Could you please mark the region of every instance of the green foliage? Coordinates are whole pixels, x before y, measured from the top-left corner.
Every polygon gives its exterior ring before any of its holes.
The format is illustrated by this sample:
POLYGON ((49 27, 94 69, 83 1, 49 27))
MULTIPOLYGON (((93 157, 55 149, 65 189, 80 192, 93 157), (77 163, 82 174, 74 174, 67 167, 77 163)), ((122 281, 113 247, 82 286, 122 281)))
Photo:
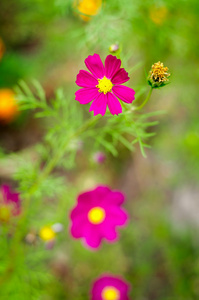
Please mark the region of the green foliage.
POLYGON ((70 144, 74 138, 78 138, 84 139, 89 137, 94 140, 94 147, 98 148, 100 144, 105 150, 115 156, 118 156, 117 146, 120 141, 128 150, 133 151, 133 145, 138 141, 142 154, 146 157, 144 148, 149 146, 144 142, 155 133, 147 132, 147 128, 159 124, 155 121, 148 121, 148 119, 160 113, 160 112, 141 114, 137 114, 133 105, 129 110, 129 107, 123 105, 125 110, 120 116, 113 116, 110 114, 105 119, 100 122, 97 122, 99 118, 95 117, 85 122, 82 117, 80 109, 77 108, 77 104, 72 100, 65 98, 62 90, 57 91, 54 99, 48 102, 45 96, 45 92, 37 81, 33 81, 33 85, 36 90, 34 94, 24 82, 20 82, 19 87, 16 88, 18 102, 21 110, 31 109, 36 110, 35 115, 36 118, 50 118, 50 127, 46 135, 45 140, 50 147, 52 152, 55 144, 65 148, 65 153, 69 153, 70 161, 72 160, 72 153, 74 158, 75 149, 70 144))
MULTIPOLYGON (((8 154, 2 142, 0 148, 0 168, 6 170, 1 179, 1 183, 14 180, 13 184, 21 194, 22 204, 22 214, 7 223, 0 223, 0 300, 55 300, 71 299, 84 300, 89 298, 89 293, 93 280, 102 273, 107 272, 124 276, 132 285, 130 297, 137 300, 197 300, 199 296, 198 282, 199 266, 197 228, 178 231, 170 218, 171 212, 168 210, 176 185, 198 184, 199 165, 198 160, 198 67, 198 23, 199 9, 198 0, 164 0, 160 1, 104 0, 100 12, 88 22, 81 21, 72 0, 5 0, 0 2, 0 35, 5 45, 6 50, 0 61, 0 87, 16 86, 16 96, 21 111, 28 112, 27 116, 34 116, 43 133, 42 139, 28 149, 8 154), (98 252, 90 252, 78 241, 72 240, 69 232, 70 222, 69 216, 78 193, 96 183, 95 179, 105 184, 121 185, 125 190, 124 179, 113 178, 111 161, 113 155, 112 163, 120 159, 125 167, 128 159, 121 158, 121 152, 134 152, 138 143, 142 155, 146 158, 146 149, 151 147, 152 142, 155 150, 149 152, 149 159, 143 159, 140 174, 133 164, 133 175, 128 180, 139 188, 134 192, 138 199, 128 199, 127 207, 131 220, 127 228, 122 230, 119 242, 111 245, 104 244, 98 252), (130 86, 136 90, 136 100, 130 105, 123 104, 123 113, 116 117, 108 113, 103 117, 88 115, 88 104, 84 107, 74 100, 74 85, 75 77, 85 58, 90 54, 99 53, 103 59, 107 56, 110 44, 119 43, 119 50, 116 54, 131 77, 130 86), (169 71, 174 74, 172 84, 165 88, 153 90, 153 96, 146 109, 141 109, 148 91, 146 76, 152 64, 160 60, 169 67, 169 71), (39 237, 39 231, 42 226, 51 225, 58 222, 63 223, 64 231, 57 234, 54 248, 47 251, 47 245, 39 237), (89 161, 91 153, 100 149, 106 152, 109 160, 105 166, 96 166, 90 171, 89 161), (152 181, 146 182, 143 177, 151 160, 152 170, 149 176, 153 177, 154 165, 158 165, 162 179, 153 185, 152 181), (160 11, 156 15, 156 20, 151 16, 157 8, 165 8, 166 16, 159 19, 160 11), (32 232, 36 235, 34 242, 27 242, 27 235, 32 232), (162 110, 169 110, 165 118, 161 118, 162 110), (56 86, 65 86, 59 90, 56 86), (156 131, 158 136, 152 139, 156 131), (34 152, 33 158, 28 152, 34 152), (39 78, 33 81, 29 78, 39 78)), ((2 137, 7 130, 13 130, 11 126, 4 125, 0 128, 2 137)), ((23 119, 18 128, 27 127, 23 119)), ((10 140, 14 139, 16 129, 10 140)), ((137 156, 132 158, 137 161, 137 156)))

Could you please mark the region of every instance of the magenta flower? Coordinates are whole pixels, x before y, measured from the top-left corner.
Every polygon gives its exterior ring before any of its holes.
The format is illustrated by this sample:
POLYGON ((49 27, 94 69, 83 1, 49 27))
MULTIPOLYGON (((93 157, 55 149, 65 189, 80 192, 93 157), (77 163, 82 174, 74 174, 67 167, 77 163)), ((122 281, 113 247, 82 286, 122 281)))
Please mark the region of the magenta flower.
POLYGON ((93 190, 83 193, 78 196, 77 203, 76 207, 72 210, 71 215, 72 224, 71 228, 71 232, 72 236, 76 239, 82 238, 86 245, 92 248, 98 248, 100 245, 103 238, 104 238, 110 242, 116 241, 118 237, 115 228, 117 226, 121 226, 126 224, 128 218, 126 212, 120 208, 121 205, 124 201, 124 195, 119 191, 113 191, 109 188, 105 186, 99 186, 93 190))
POLYGON ((129 300, 128 293, 130 289, 130 285, 123 280, 121 278, 105 274, 96 280, 93 285, 91 292, 91 300, 129 300))
POLYGON ((21 211, 21 202, 19 197, 19 193, 12 192, 10 187, 7 185, 2 185, 0 188, 0 221, 5 221, 5 222, 9 221, 10 217, 19 215, 21 211))
POLYGON ((120 103, 117 98, 121 100, 126 103, 131 103, 135 99, 134 97, 135 91, 128 87, 121 85, 129 80, 128 73, 123 69, 125 68, 120 68, 121 64, 121 60, 112 55, 107 55, 105 62, 105 68, 98 54, 94 54, 93 56, 89 55, 85 60, 85 64, 88 69, 91 73, 84 70, 80 70, 79 74, 77 75, 76 84, 82 88, 75 93, 76 97, 75 99, 82 104, 87 104, 93 101, 90 107, 89 112, 94 111, 94 116, 98 114, 104 115, 106 112, 107 105, 112 115, 122 113, 122 107, 120 103))

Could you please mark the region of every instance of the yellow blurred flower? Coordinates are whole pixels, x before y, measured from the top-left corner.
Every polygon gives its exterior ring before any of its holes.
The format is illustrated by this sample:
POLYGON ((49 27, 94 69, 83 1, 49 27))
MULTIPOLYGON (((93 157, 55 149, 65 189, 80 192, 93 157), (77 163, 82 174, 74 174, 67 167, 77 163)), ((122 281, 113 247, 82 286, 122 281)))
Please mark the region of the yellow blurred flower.
POLYGON ((53 230, 51 226, 45 226, 41 228, 39 234, 40 238, 44 240, 45 241, 50 241, 55 239, 56 234, 54 230, 53 230))
POLYGON ((149 13, 150 13, 150 17, 151 19, 155 24, 160 25, 166 20, 168 13, 168 9, 164 6, 156 7, 158 6, 152 6, 149 13))
POLYGON ((4 121, 2 122, 8 123, 13 120, 15 119, 15 118, 18 114, 18 106, 16 101, 14 92, 12 90, 8 89, 0 89, 0 121, 4 121))
POLYGON ((94 16, 97 15, 100 9, 102 4, 102 0, 74 0, 74 7, 78 12, 79 15, 81 19, 85 21, 89 21, 93 15, 94 16))
POLYGON ((15 118, 18 114, 18 106, 16 102, 15 96, 13 91, 9 89, 0 89, 0 121, 5 122, 3 123, 8 123, 14 120, 15 118))
POLYGON ((11 214, 11 210, 9 206, 10 205, 3 205, 1 206, 0 207, 0 222, 8 222, 10 220, 11 214))
POLYGON ((0 37, 0 61, 1 59, 2 58, 5 51, 5 46, 2 39, 0 37))

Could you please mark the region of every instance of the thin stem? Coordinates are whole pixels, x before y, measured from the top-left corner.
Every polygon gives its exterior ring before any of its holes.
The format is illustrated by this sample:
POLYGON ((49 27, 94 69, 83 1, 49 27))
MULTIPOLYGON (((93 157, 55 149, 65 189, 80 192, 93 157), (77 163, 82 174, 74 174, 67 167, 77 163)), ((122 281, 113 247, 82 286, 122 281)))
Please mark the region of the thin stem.
POLYGON ((41 181, 47 177, 56 166, 65 153, 67 147, 71 140, 80 135, 88 128, 92 126, 98 121, 101 116, 96 116, 98 117, 94 117, 85 122, 77 131, 73 133, 62 147, 56 152, 54 157, 50 160, 41 173, 36 183, 30 189, 28 194, 31 195, 34 193, 38 186, 40 182, 41 181))
POLYGON ((153 88, 151 87, 147 96, 143 103, 139 106, 134 108, 134 110, 139 110, 143 108, 149 100, 151 96, 153 88))

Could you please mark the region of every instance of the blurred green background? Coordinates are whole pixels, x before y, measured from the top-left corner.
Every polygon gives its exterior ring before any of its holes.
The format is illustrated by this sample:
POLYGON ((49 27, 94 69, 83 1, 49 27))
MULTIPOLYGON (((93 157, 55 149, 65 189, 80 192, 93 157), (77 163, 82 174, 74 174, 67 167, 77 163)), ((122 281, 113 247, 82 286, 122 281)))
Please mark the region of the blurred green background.
MULTIPOLYGON (((126 69, 137 66, 131 77, 130 85, 136 89, 142 87, 147 92, 146 76, 152 64, 161 60, 171 73, 170 84, 163 88, 154 90, 150 101, 147 105, 146 111, 161 110, 165 113, 158 116, 159 124, 152 130, 157 133, 149 142, 153 147, 147 151, 147 158, 143 158, 138 147, 134 153, 130 154, 121 146, 119 158, 114 158, 109 155, 104 165, 95 165, 92 161, 91 145, 84 145, 78 157, 76 169, 65 175, 73 188, 69 193, 62 194, 63 202, 71 198, 67 206, 73 207, 77 193, 98 183, 108 184, 125 192, 128 200, 126 206, 131 216, 131 220, 127 228, 121 231, 121 237, 119 243, 103 246, 99 252, 90 252, 82 247, 79 241, 72 241, 67 231, 68 220, 61 208, 56 214, 65 227, 52 251, 43 251, 41 257, 45 262, 42 271, 30 280, 30 290, 15 289, 21 285, 17 280, 13 284, 13 292, 9 299, 27 299, 28 295, 35 295, 30 299, 75 299, 80 300, 87 299, 91 282, 102 273, 109 272, 120 274, 132 284, 131 299, 140 300, 199 300, 199 240, 198 236, 199 216, 199 128, 198 113, 199 109, 198 94, 199 70, 199 5, 198 0, 164 0, 160 1, 120 0, 106 0, 96 8, 94 3, 88 14, 97 14, 92 17, 85 16, 85 12, 80 13, 76 2, 67 0, 1 0, 0 8, 0 88, 13 88, 21 78, 29 84, 33 78, 38 79, 45 89, 48 98, 53 97, 55 88, 62 86, 72 99, 77 88, 75 84, 76 76, 80 68, 84 68, 84 59, 90 54, 99 53, 103 59, 108 55, 110 45, 118 44, 120 48, 120 56, 126 69), (46 280, 49 275, 51 281, 46 280)), ((0 142, 2 162, 9 153, 16 152, 21 156, 43 138, 44 125, 30 113, 23 113, 13 122, 0 125, 0 142)), ((11 174, 15 171, 0 166, 0 182, 12 181, 11 174)), ((43 210, 42 215, 43 221, 55 218, 52 212, 48 213, 43 210)), ((30 255, 36 255, 36 246, 30 246, 30 255)), ((44 225, 35 220, 35 227, 44 225)), ((6 299, 6 289, 2 294, 2 299, 6 299)))

